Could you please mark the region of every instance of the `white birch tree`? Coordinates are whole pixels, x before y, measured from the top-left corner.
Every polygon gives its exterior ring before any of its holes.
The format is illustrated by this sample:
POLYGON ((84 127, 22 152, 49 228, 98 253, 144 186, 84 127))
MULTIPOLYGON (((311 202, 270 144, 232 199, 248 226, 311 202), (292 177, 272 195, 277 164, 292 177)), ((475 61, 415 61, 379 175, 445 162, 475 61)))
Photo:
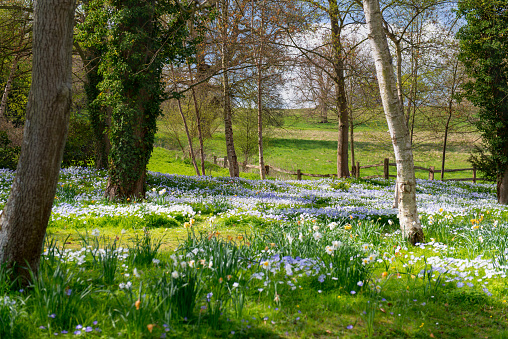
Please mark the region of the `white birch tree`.
POLYGON ((413 244, 424 241, 424 236, 418 216, 416 201, 416 183, 412 150, 409 132, 404 119, 404 113, 400 105, 391 56, 383 26, 383 20, 378 0, 363 0, 363 6, 368 29, 368 36, 371 44, 383 106, 393 145, 397 166, 397 174, 396 189, 398 193, 398 214, 403 237, 413 244))

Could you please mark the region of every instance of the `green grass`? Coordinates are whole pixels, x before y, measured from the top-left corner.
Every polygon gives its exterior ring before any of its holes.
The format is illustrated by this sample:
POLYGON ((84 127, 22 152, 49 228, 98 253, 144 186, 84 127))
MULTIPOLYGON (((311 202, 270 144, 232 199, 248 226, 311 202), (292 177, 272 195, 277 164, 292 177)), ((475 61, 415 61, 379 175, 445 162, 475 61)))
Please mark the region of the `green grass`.
MULTIPOLYGON (((285 120, 284 127, 270 130, 265 139, 264 155, 266 164, 292 171, 299 169, 304 173, 321 174, 331 174, 336 173, 337 135, 337 121, 333 117, 329 118, 329 124, 317 123, 318 119, 307 117, 305 110, 290 110, 285 120)), ((391 162, 395 162, 392 145, 390 139, 387 126, 383 116, 380 116, 355 128, 354 140, 355 152, 355 161, 360 162, 360 166, 383 163, 383 158, 389 158, 391 162)), ((426 121, 416 121, 414 145, 414 153, 415 165, 427 168, 433 165, 437 171, 441 168, 442 150, 442 131, 436 132, 426 125, 426 121)), ((477 132, 463 135, 451 134, 448 141, 445 169, 470 168, 470 164, 467 160, 478 137, 477 132)), ((209 160, 214 156, 225 157, 225 141, 223 133, 218 132, 205 141, 205 152, 209 160)), ((163 132, 157 134, 158 145, 171 149, 176 149, 169 136, 163 132)), ((472 171, 445 173, 445 179, 458 178, 472 178, 472 171)), ((383 175, 382 167, 361 170, 361 176, 383 175)), ((428 179, 429 171, 417 170, 416 177, 422 179, 428 179)), ((279 173, 272 173, 273 177, 288 178, 295 178, 279 173)), ((396 175, 395 167, 390 167, 390 175, 396 175)), ((256 156, 249 158, 249 163, 255 164, 256 156)), ((244 158, 238 153, 239 161, 243 162, 244 158)), ((176 173, 184 172, 175 166, 176 173)), ((440 174, 435 174, 435 179, 440 179, 440 174)), ((351 163, 351 153, 348 159, 351 163)), ((193 143, 197 146, 197 140, 193 143)))
MULTIPOLYGON (((155 147, 147 167, 149 171, 174 174, 191 176, 196 174, 194 168, 190 159, 183 159, 178 152, 158 147, 155 147)), ((214 176, 218 177, 229 176, 229 171, 226 169, 212 163, 205 161, 205 167, 206 175, 214 176)), ((248 179, 257 179, 259 176, 252 173, 241 173, 240 177, 248 179)), ((198 166, 201 172, 201 164, 198 160, 198 166)))
POLYGON ((75 330, 88 338, 160 338, 163 333, 172 338, 458 338, 503 338, 508 336, 508 291, 505 277, 484 278, 485 267, 473 267, 465 270, 474 286, 459 286, 454 274, 430 272, 432 259, 452 258, 471 261, 507 257, 508 213, 505 207, 492 204, 482 208, 475 206, 474 193, 485 193, 494 198, 494 186, 473 186, 460 183, 443 187, 422 182, 418 189, 436 195, 444 189, 472 199, 463 212, 440 210, 421 214, 427 241, 433 241, 423 247, 409 247, 400 237, 394 215, 384 214, 371 219, 337 218, 333 227, 328 216, 313 217, 304 213, 292 217, 290 211, 280 220, 265 216, 273 208, 326 208, 337 204, 330 194, 338 193, 341 199, 353 201, 356 190, 385 190, 394 182, 357 180, 302 181, 295 183, 218 178, 176 177, 150 174, 148 182, 148 194, 145 200, 133 203, 98 200, 89 187, 103 189, 106 181, 99 172, 81 178, 74 170, 61 179, 57 204, 88 208, 87 213, 78 215, 54 212, 49 225, 39 275, 33 277, 31 286, 23 288, 9 281, 5 267, 0 267, 0 338, 25 338, 72 337, 75 330), (280 257, 289 256, 317 260, 306 267, 294 262, 289 275, 286 265, 270 273, 277 261, 270 261, 276 253, 280 257), (181 212, 162 212, 158 209, 173 207, 179 203, 192 207, 196 213, 192 217, 181 212), (309 200, 293 206, 284 200, 277 205, 278 198, 285 198, 294 193, 290 187, 306 193, 295 197, 309 200), (234 207, 234 202, 247 201, 259 193, 262 197, 243 208, 234 207), (208 208, 198 198, 213 194, 208 208), (342 243, 329 254, 324 250, 338 240, 342 243), (361 264, 375 252, 378 260, 361 264), (114 210, 107 216, 98 208, 114 210), (319 189, 321 184, 328 184, 330 189, 319 189), (322 238, 316 238, 315 231, 320 231, 322 238), (265 269, 262 262, 272 265, 265 269))

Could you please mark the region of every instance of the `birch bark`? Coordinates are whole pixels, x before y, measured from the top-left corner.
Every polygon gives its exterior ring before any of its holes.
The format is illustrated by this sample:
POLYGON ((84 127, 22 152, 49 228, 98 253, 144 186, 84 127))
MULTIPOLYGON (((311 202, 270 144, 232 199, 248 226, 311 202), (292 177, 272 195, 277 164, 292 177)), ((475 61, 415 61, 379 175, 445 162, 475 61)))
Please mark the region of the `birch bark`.
POLYGON ((409 132, 404 119, 404 113, 400 105, 390 52, 382 24, 382 15, 380 11, 378 0, 363 0, 363 6, 369 34, 369 40, 371 44, 383 106, 393 144, 397 167, 397 174, 398 208, 400 225, 403 236, 413 245, 424 240, 423 232, 418 218, 416 200, 416 184, 412 151, 409 132))

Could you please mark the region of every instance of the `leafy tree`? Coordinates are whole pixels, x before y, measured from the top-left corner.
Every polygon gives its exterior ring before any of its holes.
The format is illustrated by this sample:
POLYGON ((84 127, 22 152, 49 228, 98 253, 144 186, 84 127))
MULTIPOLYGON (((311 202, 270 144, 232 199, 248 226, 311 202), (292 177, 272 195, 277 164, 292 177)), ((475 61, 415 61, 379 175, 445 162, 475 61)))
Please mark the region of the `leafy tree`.
POLYGON ((89 2, 90 8, 84 25, 93 25, 102 29, 84 29, 85 47, 89 48, 102 43, 103 53, 97 70, 103 78, 97 86, 99 92, 94 103, 109 111, 111 121, 106 130, 111 146, 108 161, 109 176, 106 194, 109 198, 145 197, 146 166, 153 150, 154 137, 156 130, 156 121, 161 112, 160 105, 164 98, 164 89, 161 79, 162 70, 164 65, 175 60, 183 61, 192 51, 192 45, 185 41, 188 34, 186 25, 190 12, 174 1, 158 1, 115 0, 111 1, 95 0, 89 2))
POLYGON ((477 0, 466 0, 459 3, 457 12, 459 17, 464 18, 467 24, 460 29, 457 35, 460 41, 460 49, 459 58, 463 63, 467 73, 472 80, 464 85, 464 94, 466 98, 479 108, 477 126, 482 136, 484 144, 492 156, 489 162, 476 161, 477 165, 486 164, 494 167, 497 180, 497 197, 500 204, 508 204, 508 62, 508 0, 483 1, 477 0))

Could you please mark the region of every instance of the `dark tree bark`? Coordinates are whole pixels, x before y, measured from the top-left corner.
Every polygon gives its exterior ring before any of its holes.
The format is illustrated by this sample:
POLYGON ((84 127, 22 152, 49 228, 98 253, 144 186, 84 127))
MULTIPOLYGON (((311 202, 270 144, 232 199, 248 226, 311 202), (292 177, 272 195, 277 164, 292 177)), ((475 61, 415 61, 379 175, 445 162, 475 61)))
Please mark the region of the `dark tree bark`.
POLYGON ((71 69, 72 43, 75 0, 46 0, 35 2, 33 33, 34 38, 33 53, 32 83, 29 97, 22 149, 15 177, 8 201, 0 219, 0 262, 17 263, 15 274, 28 278, 30 273, 23 266, 28 265, 31 270, 37 271, 43 246, 43 241, 51 211, 68 130, 71 102, 71 69))
POLYGON ((337 156, 337 176, 342 178, 349 177, 348 160, 348 138, 349 122, 346 91, 345 87, 344 60, 343 49, 341 41, 341 31, 344 25, 343 20, 339 14, 339 8, 336 0, 329 0, 329 14, 331 23, 333 54, 334 81, 336 84, 336 103, 338 118, 338 133, 337 156))
MULTIPOLYGON (((199 150, 201 161, 201 171, 202 175, 206 175, 205 172, 205 164, 204 145, 202 132, 201 121, 201 117, 200 108, 198 103, 196 90, 193 86, 191 89, 195 111, 199 144, 200 145, 199 150)), ((188 65, 189 76, 192 83, 193 79, 192 70, 190 64, 188 65)), ((198 73, 198 81, 201 80, 198 73)))
POLYGON ((508 205, 508 169, 507 167, 503 174, 498 177, 497 184, 497 199, 499 204, 504 205, 508 205))
POLYGON ((228 73, 230 54, 228 46, 227 26, 229 13, 228 6, 228 1, 223 1, 222 6, 222 44, 221 48, 223 76, 223 98, 224 120, 225 133, 227 157, 228 159, 230 177, 239 177, 239 169, 233 136, 232 116, 231 99, 231 91, 229 83, 229 77, 228 73))

